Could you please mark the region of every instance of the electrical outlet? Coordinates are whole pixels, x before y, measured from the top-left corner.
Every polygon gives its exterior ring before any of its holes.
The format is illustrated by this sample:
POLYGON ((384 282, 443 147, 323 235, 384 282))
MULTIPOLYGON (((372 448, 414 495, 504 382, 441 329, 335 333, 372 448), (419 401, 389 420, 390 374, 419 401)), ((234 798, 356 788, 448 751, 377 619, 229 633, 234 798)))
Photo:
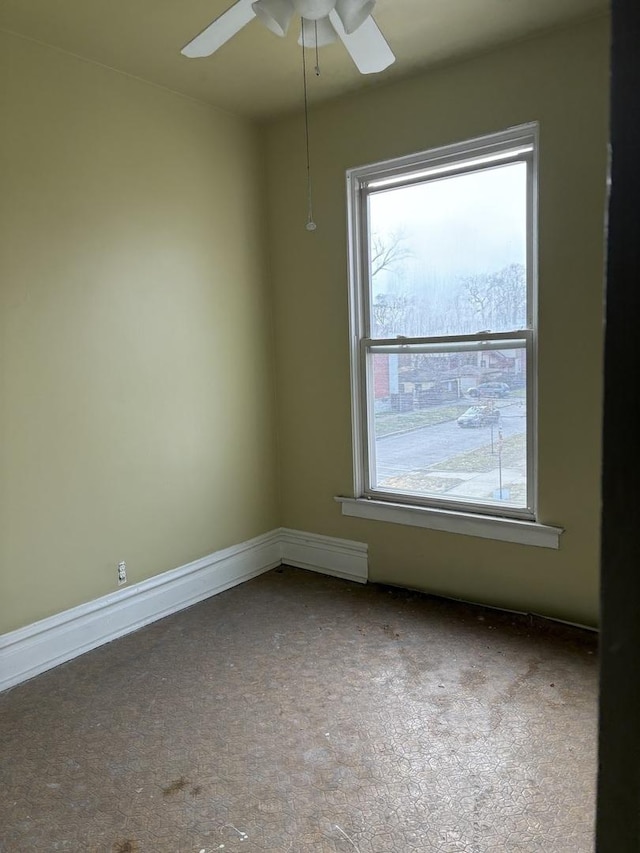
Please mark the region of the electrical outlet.
POLYGON ((118 585, 122 585, 127 582, 126 567, 126 562, 122 561, 118 563, 118 585))

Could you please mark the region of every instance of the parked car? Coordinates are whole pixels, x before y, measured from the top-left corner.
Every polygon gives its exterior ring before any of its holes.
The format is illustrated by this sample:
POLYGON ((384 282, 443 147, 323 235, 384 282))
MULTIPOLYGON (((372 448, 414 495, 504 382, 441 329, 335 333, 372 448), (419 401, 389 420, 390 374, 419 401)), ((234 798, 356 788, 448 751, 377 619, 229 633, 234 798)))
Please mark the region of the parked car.
POLYGON ((468 389, 467 394, 472 397, 504 397, 509 393, 510 387, 506 383, 500 382, 489 382, 479 384, 475 387, 468 389))
POLYGON ((461 428, 467 428, 487 426, 499 423, 500 411, 489 406, 472 406, 456 419, 458 424, 461 428))

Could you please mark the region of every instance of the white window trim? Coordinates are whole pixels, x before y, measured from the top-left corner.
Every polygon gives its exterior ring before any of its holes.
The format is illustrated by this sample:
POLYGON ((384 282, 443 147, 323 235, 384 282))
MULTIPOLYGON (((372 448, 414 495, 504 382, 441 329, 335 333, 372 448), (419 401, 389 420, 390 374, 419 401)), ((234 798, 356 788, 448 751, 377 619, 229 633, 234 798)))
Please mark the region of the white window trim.
POLYGON ((341 504, 341 515, 377 521, 393 523, 424 528, 433 530, 533 546, 558 549, 563 528, 519 519, 476 514, 469 512, 457 512, 446 509, 401 504, 364 498, 355 498, 339 496, 334 499, 341 504))
MULTIPOLYGON (((467 161, 494 158, 503 149, 507 160, 519 145, 534 147, 529 186, 533 234, 537 234, 537 208, 536 187, 538 140, 538 124, 530 123, 496 134, 396 159, 391 163, 385 161, 347 170, 349 273, 350 280, 349 295, 351 374, 352 436, 354 452, 354 498, 338 497, 343 514, 507 541, 558 549, 562 528, 541 524, 537 518, 537 476, 531 484, 532 510, 523 513, 510 512, 508 517, 476 511, 477 507, 439 507, 410 502, 370 493, 366 485, 368 442, 365 435, 365 420, 363 414, 363 374, 360 363, 366 307, 361 286, 365 253, 361 250, 367 239, 366 226, 362 216, 360 196, 364 187, 391 186, 405 182, 405 177, 427 162, 429 170, 441 167, 443 173, 454 169, 462 153, 467 161)), ((526 368, 532 404, 528 418, 527 433, 533 448, 532 470, 537 471, 537 436, 536 431, 537 391, 536 372, 537 354, 535 331, 526 368)), ((530 239, 528 253, 528 274, 535 283, 537 276, 537 253, 530 239)), ((530 321, 537 316, 536 287, 528 286, 528 316, 530 321)))

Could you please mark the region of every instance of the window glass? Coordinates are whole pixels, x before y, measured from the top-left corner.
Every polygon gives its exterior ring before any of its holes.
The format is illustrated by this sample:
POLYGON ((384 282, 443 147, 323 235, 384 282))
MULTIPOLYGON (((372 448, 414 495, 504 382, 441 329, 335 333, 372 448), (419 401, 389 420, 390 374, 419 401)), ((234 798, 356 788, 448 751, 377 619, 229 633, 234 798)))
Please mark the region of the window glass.
POLYGON ((351 353, 354 424, 354 475, 356 497, 486 515, 535 520, 536 328, 536 125, 526 125, 484 138, 349 170, 351 241, 351 353))
POLYGON ((486 329, 496 332, 525 328, 527 319, 527 167, 524 161, 461 174, 435 178, 414 184, 371 192, 368 197, 370 294, 371 300, 371 336, 375 338, 430 336, 472 334, 486 329))
POLYGON ((452 501, 475 501, 489 505, 527 507, 527 462, 526 351, 524 347, 501 350, 435 353, 374 353, 370 355, 372 387, 370 396, 374 437, 371 443, 371 489, 404 495, 414 494, 427 498, 445 498, 452 501))

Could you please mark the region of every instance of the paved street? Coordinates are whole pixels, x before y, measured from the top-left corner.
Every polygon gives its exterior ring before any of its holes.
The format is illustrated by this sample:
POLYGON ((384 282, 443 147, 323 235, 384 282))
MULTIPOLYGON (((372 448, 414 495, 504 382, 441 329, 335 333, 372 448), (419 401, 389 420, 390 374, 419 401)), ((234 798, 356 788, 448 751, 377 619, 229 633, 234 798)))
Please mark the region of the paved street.
MULTIPOLYGON (((461 429, 455 420, 406 432, 383 437, 376 439, 376 466, 378 481, 404 473, 426 468, 434 464, 443 462, 452 457, 490 444, 492 428, 488 427, 461 429)), ((526 408, 523 401, 501 402, 497 404, 501 414, 500 423, 503 439, 526 431, 526 408)), ((494 442, 498 437, 498 427, 493 427, 494 442)))

